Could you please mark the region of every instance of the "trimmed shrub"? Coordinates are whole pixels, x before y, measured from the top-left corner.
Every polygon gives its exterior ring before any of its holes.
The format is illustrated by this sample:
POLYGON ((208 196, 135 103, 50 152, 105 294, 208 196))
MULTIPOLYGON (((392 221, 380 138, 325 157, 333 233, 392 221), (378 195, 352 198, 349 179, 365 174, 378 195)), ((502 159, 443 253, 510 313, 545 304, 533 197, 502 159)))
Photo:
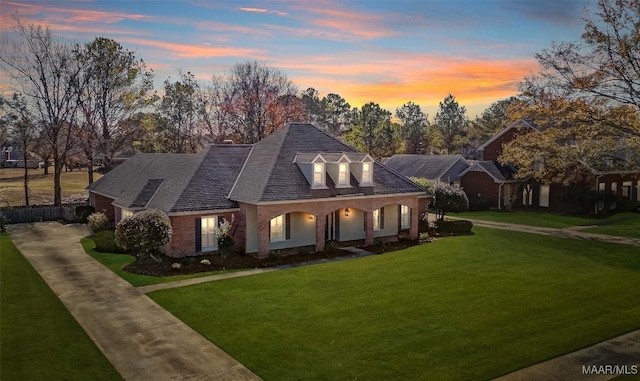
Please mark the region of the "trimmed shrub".
POLYGON ((116 244, 115 234, 113 230, 103 230, 98 232, 94 235, 93 239, 96 245, 96 251, 106 253, 121 253, 125 251, 116 244))
POLYGON ((171 223, 169 217, 163 212, 159 210, 144 210, 123 219, 117 225, 115 233, 116 243, 121 247, 138 255, 148 255, 152 256, 158 252, 159 248, 170 242, 172 231, 171 223))
POLYGON ((83 223, 87 223, 88 216, 95 212, 95 208, 93 206, 87 205, 83 205, 81 206, 77 206, 75 209, 75 222, 83 223))
POLYGON ((468 235, 472 233, 473 222, 466 220, 438 220, 435 222, 436 228, 438 233, 443 233, 461 235, 468 235))
POLYGON ((109 220, 105 213, 100 212, 92 213, 92 214, 88 216, 87 221, 89 227, 95 234, 101 231, 105 230, 109 228, 109 220))
POLYGON ((469 201, 466 194, 462 189, 454 187, 448 184, 440 182, 435 182, 424 178, 410 177, 410 180, 429 192, 434 196, 433 202, 431 203, 431 207, 435 209, 437 217, 440 220, 444 219, 445 213, 448 212, 461 212, 469 210, 469 201))

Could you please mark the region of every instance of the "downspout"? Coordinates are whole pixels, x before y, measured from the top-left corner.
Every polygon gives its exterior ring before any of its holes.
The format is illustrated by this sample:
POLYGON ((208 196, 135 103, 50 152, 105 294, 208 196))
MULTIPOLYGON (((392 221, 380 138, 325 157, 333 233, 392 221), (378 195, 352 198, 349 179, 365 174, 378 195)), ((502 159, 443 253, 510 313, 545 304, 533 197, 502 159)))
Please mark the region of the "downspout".
POLYGON ((499 184, 498 201, 498 210, 501 210, 501 202, 502 188, 504 184, 505 183, 501 183, 499 184))

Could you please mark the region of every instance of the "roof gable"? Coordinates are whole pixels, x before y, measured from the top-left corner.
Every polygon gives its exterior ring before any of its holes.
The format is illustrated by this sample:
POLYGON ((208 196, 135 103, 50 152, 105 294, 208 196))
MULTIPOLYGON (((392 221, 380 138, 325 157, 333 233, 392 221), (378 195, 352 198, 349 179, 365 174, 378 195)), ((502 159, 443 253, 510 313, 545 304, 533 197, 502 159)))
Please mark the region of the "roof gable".
POLYGON ((488 146, 500 138, 509 131, 515 128, 526 128, 531 129, 535 131, 538 131, 532 124, 523 119, 519 119, 514 122, 496 134, 490 139, 479 147, 477 150, 482 151, 488 146))
POLYGON ((460 178, 470 172, 483 172, 490 176, 496 183, 500 183, 510 181, 512 181, 514 175, 517 171, 514 166, 508 165, 500 165, 499 163, 492 161, 477 161, 470 166, 461 173, 460 178))

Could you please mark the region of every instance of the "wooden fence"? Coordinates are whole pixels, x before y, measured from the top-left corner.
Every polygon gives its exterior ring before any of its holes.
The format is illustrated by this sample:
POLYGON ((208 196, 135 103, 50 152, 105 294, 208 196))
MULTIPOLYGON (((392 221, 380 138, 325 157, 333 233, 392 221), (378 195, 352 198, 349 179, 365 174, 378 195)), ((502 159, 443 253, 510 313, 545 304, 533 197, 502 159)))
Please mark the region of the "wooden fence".
POLYGON ((5 222, 10 224, 15 223, 50 221, 58 220, 60 219, 68 221, 72 221, 76 219, 76 215, 75 210, 77 206, 81 206, 88 205, 85 203, 78 203, 74 204, 67 204, 60 206, 45 205, 41 206, 18 207, 0 208, 0 218, 4 218, 5 222))

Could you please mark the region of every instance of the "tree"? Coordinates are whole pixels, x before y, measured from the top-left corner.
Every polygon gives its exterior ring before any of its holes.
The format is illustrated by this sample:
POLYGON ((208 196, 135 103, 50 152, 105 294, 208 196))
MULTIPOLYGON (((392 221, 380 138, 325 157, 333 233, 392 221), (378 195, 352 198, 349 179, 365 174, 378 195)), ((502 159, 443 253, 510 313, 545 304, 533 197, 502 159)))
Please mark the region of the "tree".
POLYGON ((334 93, 330 93, 326 96, 322 98, 321 104, 324 111, 326 128, 329 134, 333 136, 339 136, 341 132, 350 127, 353 123, 353 113, 350 104, 343 98, 339 95, 334 93))
POLYGON ((76 59, 80 61, 84 67, 78 89, 78 97, 81 114, 80 122, 82 126, 81 142, 85 153, 90 164, 88 168, 89 183, 93 183, 93 170, 92 165, 95 153, 99 152, 104 155, 103 166, 111 168, 114 154, 129 142, 135 131, 122 125, 125 120, 155 100, 153 92, 153 73, 147 70, 144 61, 136 58, 133 52, 126 50, 115 40, 99 37, 83 46, 76 45, 75 49, 76 59))
POLYGON ((222 121, 224 128, 235 130, 244 139, 244 143, 252 144, 261 140, 270 133, 283 127, 279 113, 291 105, 298 106, 287 101, 291 100, 287 96, 296 95, 297 89, 284 73, 263 63, 257 61, 235 64, 224 77, 222 83, 224 87, 222 110, 224 117, 222 121))
POLYGON ((424 178, 410 177, 411 182, 412 181, 429 192, 434 196, 433 202, 430 204, 432 208, 436 209, 436 218, 439 220, 444 220, 445 212, 461 212, 469 210, 469 202, 465 193, 462 189, 454 187, 448 184, 440 182, 435 182, 424 178))
POLYGON ((16 16, 18 40, 9 45, 3 44, 0 56, 0 64, 31 104, 43 124, 45 138, 51 149, 54 162, 54 205, 61 205, 61 172, 71 140, 70 128, 75 122, 77 107, 78 84, 82 67, 73 55, 69 46, 55 38, 48 26, 36 25, 25 26, 16 16))
POLYGON ((200 87, 195 79, 194 75, 189 72, 185 73, 180 72, 180 80, 172 83, 167 79, 164 83, 164 94, 160 106, 160 110, 162 114, 169 122, 169 141, 171 144, 171 152, 180 153, 193 153, 198 151, 201 146, 202 136, 202 132, 199 128, 197 122, 198 99, 200 87))
POLYGON ((27 164, 29 153, 33 145, 38 138, 39 134, 34 116, 28 108, 27 100, 21 95, 14 93, 11 99, 6 99, 0 95, 0 109, 2 109, 2 124, 8 126, 10 130, 10 135, 16 137, 23 149, 23 157, 24 173, 23 177, 25 206, 29 206, 28 166, 27 164))
POLYGON ((325 116, 324 111, 319 94, 317 90, 313 88, 307 88, 301 95, 301 101, 305 109, 305 121, 313 124, 320 128, 324 127, 325 120, 325 116))
MULTIPOLYGON (((611 105, 627 105, 633 107, 637 113, 640 108, 640 0, 598 0, 595 11, 587 14, 585 29, 580 42, 568 42, 554 43, 551 48, 536 55, 542 69, 539 76, 529 77, 522 87, 525 94, 535 96, 539 93, 541 88, 546 92, 553 91, 557 96, 579 98, 587 100, 602 99, 607 107, 611 105)), ((640 136, 640 131, 633 125, 626 125, 622 119, 610 126, 625 134, 640 136)))
POLYGON ((447 153, 451 154, 456 152, 465 144, 466 132, 468 122, 466 116, 466 107, 460 106, 453 95, 449 94, 439 105, 439 110, 436 114, 435 119, 435 126, 442 140, 442 148, 446 149, 447 153))
POLYGON ((356 124, 344 137, 346 142, 362 152, 369 152, 373 157, 379 158, 392 155, 398 151, 400 144, 400 137, 399 126, 390 120, 391 114, 389 111, 382 109, 377 103, 371 102, 364 105, 358 113, 356 117, 356 124))
POLYGON ((408 102, 396 110, 396 116, 401 122, 401 133, 405 143, 405 153, 412 154, 420 153, 421 147, 428 147, 429 143, 428 132, 429 125, 428 120, 428 116, 421 111, 420 106, 412 102, 408 102))

